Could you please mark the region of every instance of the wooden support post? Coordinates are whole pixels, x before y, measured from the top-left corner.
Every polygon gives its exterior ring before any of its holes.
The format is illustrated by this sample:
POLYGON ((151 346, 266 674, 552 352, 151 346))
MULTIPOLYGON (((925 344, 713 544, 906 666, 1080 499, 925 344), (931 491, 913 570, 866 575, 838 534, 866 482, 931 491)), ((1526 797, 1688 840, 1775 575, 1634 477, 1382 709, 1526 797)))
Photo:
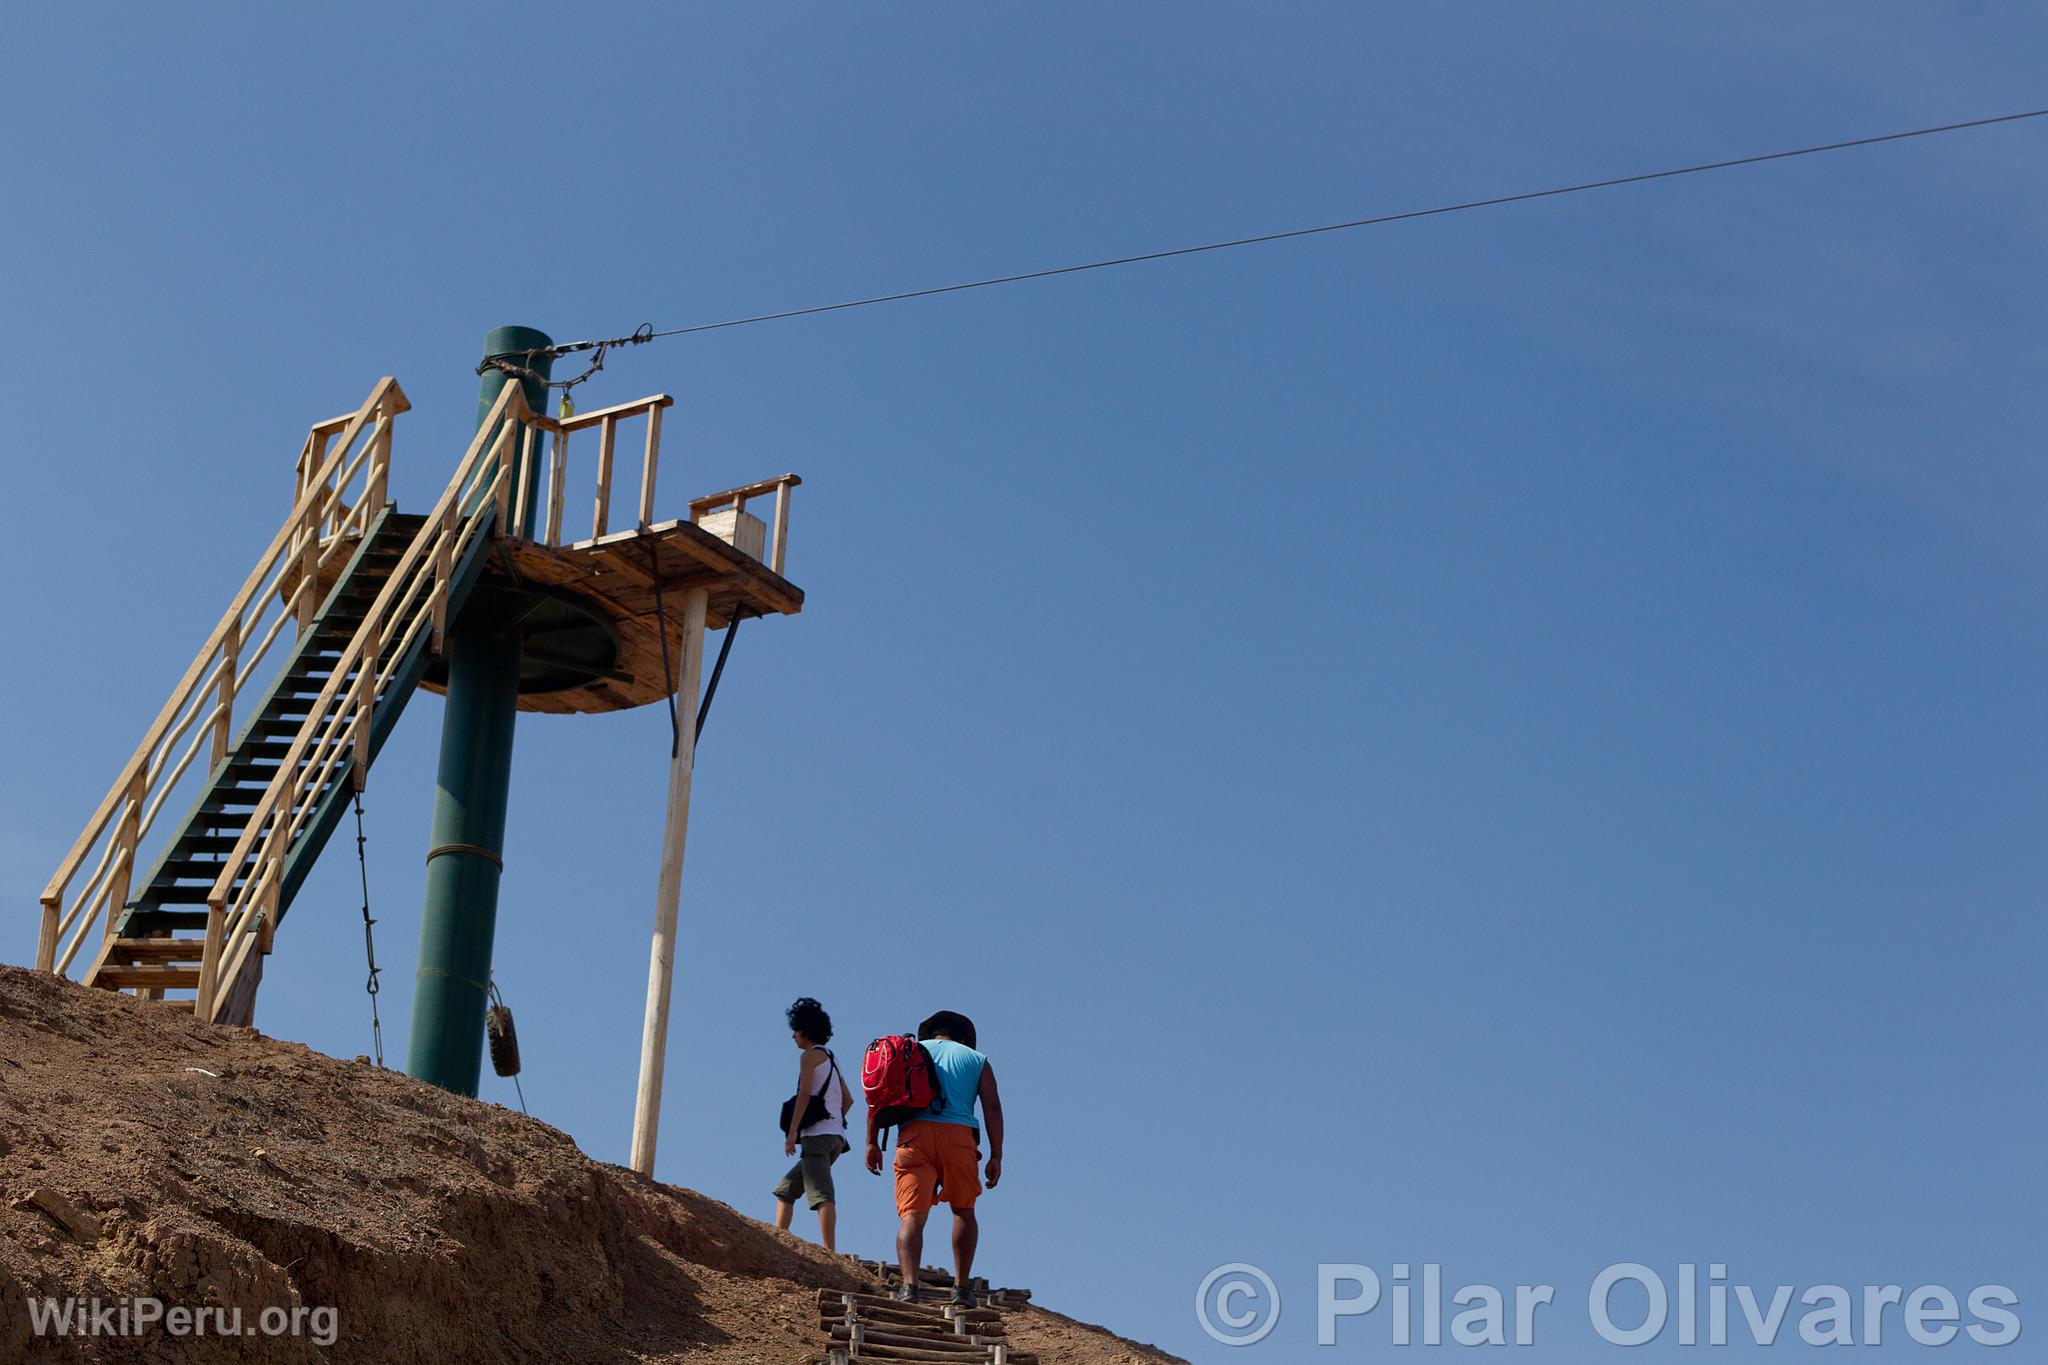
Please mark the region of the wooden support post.
POLYGON ((225 908, 223 899, 213 898, 208 901, 206 928, 195 1011, 195 1017, 202 1021, 211 1022, 218 987, 218 977, 224 940, 225 908))
POLYGON ((300 530, 299 565, 300 578, 295 590, 298 630, 301 638, 310 627, 319 605, 319 595, 316 587, 320 541, 320 532, 323 514, 322 505, 317 502, 310 504, 300 530))
POLYGON ((497 534, 506 535, 513 533, 513 526, 508 519, 512 511, 513 482, 517 475, 518 461, 518 442, 516 434, 520 429, 519 425, 508 418, 496 439, 491 456, 497 470, 496 494, 497 534))
POLYGON ((568 435, 567 430, 557 430, 553 443, 547 504, 547 513, 544 543, 552 548, 560 546, 566 471, 568 435))
POLYGON ((630 1164, 641 1176, 653 1176, 673 975, 679 903, 694 762, 694 718, 699 687, 709 593, 704 588, 692 588, 685 597, 677 688, 683 722, 676 732, 667 793, 667 809, 660 866, 630 1164))
POLYGON ((447 503, 435 540, 432 595, 431 651, 437 658, 444 653, 451 579, 453 574, 457 528, 457 505, 451 498, 447 503))
POLYGON ((37 949, 36 970, 49 972, 54 970, 60 923, 63 888, 59 887, 57 894, 53 897, 46 896, 41 902, 42 916, 37 949))
POLYGON ((111 889, 108 893, 104 937, 109 940, 114 938, 116 923, 125 908, 131 883, 139 837, 140 819, 146 792, 148 764, 138 768, 129 790, 116 836, 115 857, 118 865, 109 872, 111 889))
POLYGON ((616 428, 616 418, 607 415, 600 421, 596 481, 596 497, 593 522, 592 539, 601 537, 607 533, 616 428))
POLYGON ((645 444, 645 455, 638 513, 638 525, 643 528, 652 525, 660 437, 662 422, 662 407, 656 406, 647 410, 647 428, 645 444))
POLYGON ((242 630, 239 619, 227 632, 222 644, 221 674, 216 693, 216 708, 218 712, 214 722, 211 745, 211 767, 216 770, 226 759, 232 738, 233 704, 236 693, 242 630))
POLYGON ((517 484, 512 522, 508 532, 523 535, 531 526, 534 519, 530 498, 538 488, 537 471, 533 468, 538 452, 536 428, 522 424, 517 427, 515 473, 517 484))
POLYGON ((321 431, 317 430, 309 433, 303 468, 300 472, 296 493, 300 498, 311 487, 314 479, 325 460, 334 435, 333 430, 321 431))
POLYGON ((379 420, 375 431, 363 502, 365 513, 363 530, 367 533, 371 518, 389 501, 388 482, 393 427, 397 410, 396 401, 388 398, 379 410, 379 420))
POLYGON ((783 574, 786 556, 786 544, 790 485, 785 481, 777 484, 773 516, 773 536, 770 567, 772 571, 779 575, 783 574))

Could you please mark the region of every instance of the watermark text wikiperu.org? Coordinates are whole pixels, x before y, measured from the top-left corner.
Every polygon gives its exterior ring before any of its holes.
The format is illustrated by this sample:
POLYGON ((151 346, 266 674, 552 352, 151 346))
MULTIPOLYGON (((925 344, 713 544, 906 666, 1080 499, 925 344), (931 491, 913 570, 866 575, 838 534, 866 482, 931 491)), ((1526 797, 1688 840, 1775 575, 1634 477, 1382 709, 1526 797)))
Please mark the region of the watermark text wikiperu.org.
POLYGON ((285 1337, 302 1338, 323 1349, 338 1341, 338 1312, 334 1307, 270 1306, 249 1314, 240 1307, 180 1305, 149 1297, 98 1298, 31 1296, 26 1301, 31 1330, 37 1338, 142 1338, 156 1336, 180 1340, 195 1338, 285 1337))
MULTIPOLYGON (((1980 1347, 2012 1346, 2022 1335, 2019 1296, 2007 1285, 1979 1285, 1960 1293, 1941 1284, 1759 1285, 1731 1281, 1727 1263, 1684 1263, 1664 1272, 1630 1261, 1602 1268, 1582 1291, 1563 1294, 1552 1284, 1452 1285, 1439 1264, 1396 1262, 1382 1270, 1364 1264, 1326 1263, 1315 1266, 1313 1308, 1276 1339, 1290 1346, 1409 1347, 1535 1345, 1560 1315, 1580 1312, 1600 1342, 1628 1349, 1662 1342, 1687 1347, 1758 1346, 1799 1348, 1900 1343, 1937 1348, 1966 1339, 1980 1347)), ((1276 1333, 1286 1298, 1278 1281, 1258 1265, 1236 1262, 1215 1267, 1199 1281, 1193 1302, 1197 1322, 1208 1336, 1225 1346, 1254 1346, 1276 1333)))

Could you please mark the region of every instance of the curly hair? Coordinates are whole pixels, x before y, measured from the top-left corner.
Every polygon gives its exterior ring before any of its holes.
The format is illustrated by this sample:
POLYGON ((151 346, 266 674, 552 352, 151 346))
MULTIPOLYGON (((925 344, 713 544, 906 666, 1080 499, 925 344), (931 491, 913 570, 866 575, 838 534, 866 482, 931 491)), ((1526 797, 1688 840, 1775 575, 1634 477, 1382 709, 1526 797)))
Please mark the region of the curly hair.
POLYGON ((794 1031, 802 1034, 816 1044, 822 1045, 829 1042, 833 1031, 830 1017, 818 1000, 810 997, 801 997, 787 1008, 786 1017, 789 1027, 794 1031))

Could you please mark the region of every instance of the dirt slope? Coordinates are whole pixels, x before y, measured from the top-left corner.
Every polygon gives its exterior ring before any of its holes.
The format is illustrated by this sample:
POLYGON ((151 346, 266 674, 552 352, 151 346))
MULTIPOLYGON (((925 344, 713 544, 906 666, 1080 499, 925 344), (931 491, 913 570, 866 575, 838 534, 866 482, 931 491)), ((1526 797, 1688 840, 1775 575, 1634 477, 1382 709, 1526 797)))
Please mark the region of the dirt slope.
MULTIPOLYGON (((164 1008, 0 965, 0 1361, 29 1361, 702 1362, 706 1365, 799 1365, 824 1358, 813 1291, 864 1284, 852 1258, 832 1257, 703 1196, 585 1158, 566 1135, 534 1119, 250 1032, 206 1027, 164 1008), (190 1310, 213 1306, 206 1333, 65 1337, 35 1331, 29 1304, 43 1298, 154 1299, 190 1310), (267 1323, 281 1323, 299 1308, 300 1335, 260 1335, 267 1323), (222 1336, 237 1308, 244 1337, 222 1336)), ((1010 1315, 1012 1340, 1050 1365, 1156 1365, 1174 1358, 1036 1308, 1010 1315)))

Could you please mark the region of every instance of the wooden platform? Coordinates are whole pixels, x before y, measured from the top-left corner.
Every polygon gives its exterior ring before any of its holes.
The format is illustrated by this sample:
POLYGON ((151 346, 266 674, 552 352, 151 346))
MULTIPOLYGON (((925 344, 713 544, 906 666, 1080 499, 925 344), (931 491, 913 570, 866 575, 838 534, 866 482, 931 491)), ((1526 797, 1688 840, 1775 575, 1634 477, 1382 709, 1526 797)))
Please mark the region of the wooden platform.
POLYGON ((672 674, 680 646, 684 595, 697 586, 708 590, 707 627, 720 630, 734 618, 799 613, 805 594, 765 565, 698 526, 678 520, 555 548, 532 541, 505 537, 491 560, 484 582, 499 586, 528 586, 568 593, 608 624, 619 644, 611 676, 568 689, 521 694, 520 710, 559 714, 590 714, 622 710, 665 701, 664 652, 672 674), (661 626, 655 591, 658 582, 667 628, 661 626))

